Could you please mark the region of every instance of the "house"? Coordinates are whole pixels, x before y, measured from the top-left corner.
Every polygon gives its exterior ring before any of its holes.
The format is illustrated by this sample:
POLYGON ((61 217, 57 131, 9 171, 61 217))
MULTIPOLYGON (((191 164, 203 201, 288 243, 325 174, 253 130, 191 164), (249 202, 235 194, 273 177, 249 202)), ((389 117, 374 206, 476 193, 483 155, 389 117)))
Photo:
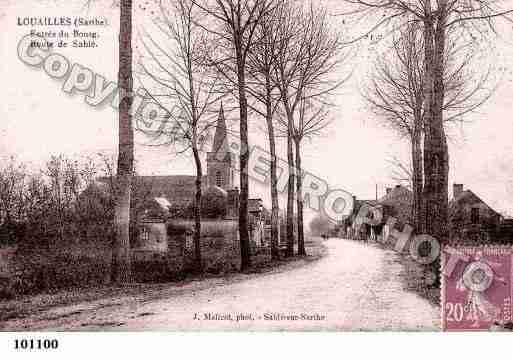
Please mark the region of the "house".
POLYGON ((458 242, 490 242, 496 240, 503 220, 503 216, 488 205, 477 195, 469 189, 464 190, 464 184, 453 184, 453 198, 449 204, 449 222, 451 234, 451 241, 458 242))
MULTIPOLYGON (((362 239, 367 236, 370 229, 365 225, 360 225, 362 224, 358 217, 358 215, 362 206, 367 205, 374 208, 377 204, 377 200, 361 200, 354 196, 353 197, 353 205, 354 203, 353 211, 351 215, 344 219, 335 227, 336 235, 353 239, 362 239)), ((330 233, 326 233, 322 235, 330 235, 330 233)))
MULTIPOLYGON (((485 243, 492 242, 509 243, 513 242, 513 220, 505 220, 502 215, 488 205, 477 195, 469 189, 465 190, 463 184, 453 184, 453 198, 449 203, 450 243, 473 243, 480 242, 485 243)), ((349 238, 376 238, 384 229, 385 235, 388 230, 386 224, 388 218, 393 217, 397 219, 395 225, 397 230, 402 230, 405 224, 413 224, 413 194, 411 190, 399 184, 393 188, 387 188, 385 196, 378 200, 359 200, 355 198, 355 211, 344 223, 349 238), (376 226, 361 225, 362 221, 357 218, 360 209, 364 204, 380 208, 382 215, 382 225, 376 226), (360 232, 356 234, 357 228, 360 232)))
POLYGON ((346 219, 341 226, 343 231, 349 238, 360 239, 370 238, 374 239, 381 234, 383 227, 390 216, 396 217, 399 227, 407 223, 411 223, 412 211, 413 194, 408 188, 398 185, 393 188, 387 188, 386 193, 382 198, 375 200, 361 200, 354 197, 354 210, 351 216, 346 219), (357 217, 363 205, 379 209, 381 216, 381 225, 375 226, 371 226, 364 224, 362 219, 357 217))
POLYGON ((144 256, 144 253, 152 253, 157 252, 164 253, 168 252, 167 230, 165 220, 169 213, 170 202, 165 198, 159 197, 148 200, 137 229, 138 234, 136 237, 132 246, 138 253, 139 256, 144 256))
POLYGON ((373 226, 370 230, 369 235, 371 239, 377 239, 378 236, 386 236, 389 230, 390 230, 386 224, 388 219, 392 217, 396 219, 395 225, 398 229, 402 229, 407 224, 412 224, 413 204, 413 192, 407 187, 401 185, 397 185, 394 187, 386 188, 386 192, 384 196, 377 201, 375 207, 378 207, 381 213, 381 225, 373 226))

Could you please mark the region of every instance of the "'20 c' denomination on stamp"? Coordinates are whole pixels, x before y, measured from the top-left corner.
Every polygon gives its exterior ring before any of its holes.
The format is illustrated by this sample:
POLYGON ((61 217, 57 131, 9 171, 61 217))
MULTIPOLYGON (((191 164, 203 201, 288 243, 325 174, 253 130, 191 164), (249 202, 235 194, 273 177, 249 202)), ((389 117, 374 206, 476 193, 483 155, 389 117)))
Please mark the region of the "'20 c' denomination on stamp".
POLYGON ((513 291, 512 287, 513 267, 513 248, 504 246, 471 246, 455 248, 447 247, 443 250, 442 260, 442 327, 444 331, 493 330, 510 326, 512 321, 512 303, 513 291))

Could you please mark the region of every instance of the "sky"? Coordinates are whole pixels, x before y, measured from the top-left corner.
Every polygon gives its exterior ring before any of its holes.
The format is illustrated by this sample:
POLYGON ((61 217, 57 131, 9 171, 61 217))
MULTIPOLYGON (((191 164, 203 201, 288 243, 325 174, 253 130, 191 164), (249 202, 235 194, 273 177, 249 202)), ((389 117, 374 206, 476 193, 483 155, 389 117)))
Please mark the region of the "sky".
MULTIPOLYGON (((0 0, 0 49, 1 53, 0 74, 3 85, 0 89, 1 102, 0 107, 0 158, 5 159, 14 154, 18 160, 29 163, 32 168, 40 168, 54 153, 72 156, 102 152, 113 153, 117 147, 117 114, 111 107, 93 108, 85 103, 83 93, 65 94, 62 90, 63 81, 52 79, 41 69, 30 68, 17 58, 17 43, 31 28, 17 25, 18 17, 65 16, 104 17, 108 22, 108 26, 93 29, 99 31, 98 47, 93 49, 58 49, 72 61, 88 67, 109 80, 116 81, 118 57, 117 51, 118 13, 115 8, 95 6, 86 11, 74 1, 0 0)), ((408 158, 409 145, 394 133, 381 127, 375 117, 366 107, 359 91, 371 64, 372 54, 369 42, 362 42, 351 57, 347 67, 334 75, 344 79, 352 71, 352 76, 338 92, 334 99, 336 107, 332 112, 333 122, 321 136, 305 143, 303 153, 303 163, 306 170, 327 181, 331 187, 345 190, 360 198, 373 199, 377 188, 380 197, 384 194, 385 188, 394 186, 388 161, 391 157, 408 158)), ((451 130, 450 151, 450 183, 457 182, 472 190, 496 210, 513 215, 513 129, 512 112, 513 76, 509 64, 513 63, 513 46, 508 42, 513 32, 494 39, 497 43, 498 52, 492 60, 506 65, 499 87, 490 101, 469 117, 465 126, 451 130)), ((195 174, 191 156, 177 156, 168 148, 150 147, 141 144, 136 147, 137 169, 140 174, 151 175, 195 174)), ((249 143, 267 148, 267 138, 262 129, 264 125, 261 119, 251 118, 249 143)), ((250 192, 253 197, 261 197, 268 201, 268 188, 252 182, 250 192)), ((139 9, 135 0, 135 17, 142 20, 148 15, 139 9)), ((235 129, 238 125, 235 114, 229 113, 228 124, 235 129)), ((279 142, 278 154, 286 159, 284 143, 279 142)), ((143 26, 140 21, 135 26, 143 26)))

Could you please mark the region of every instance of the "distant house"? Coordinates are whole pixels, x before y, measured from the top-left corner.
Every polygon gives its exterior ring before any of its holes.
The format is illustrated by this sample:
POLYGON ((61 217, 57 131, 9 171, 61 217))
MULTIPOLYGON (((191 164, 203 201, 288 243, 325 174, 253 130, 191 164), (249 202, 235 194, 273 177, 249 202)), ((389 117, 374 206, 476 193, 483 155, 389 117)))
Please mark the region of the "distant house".
POLYGON ((392 216, 397 219, 397 221, 403 224, 410 224, 414 221, 412 217, 413 211, 413 194, 411 190, 404 186, 400 185, 397 185, 393 188, 387 188, 385 196, 378 201, 378 204, 382 206, 384 210, 384 220, 386 221, 387 217, 392 216))
MULTIPOLYGON (((355 196, 353 196, 353 205, 354 205, 352 214, 343 220, 335 227, 336 235, 346 237, 353 239, 362 239, 370 235, 370 227, 366 226, 365 225, 361 226, 361 222, 358 215, 362 206, 367 205, 373 207, 378 205, 378 200, 369 200, 359 199, 355 196), (356 231, 360 228, 360 232, 356 231)), ((325 233, 325 235, 330 235, 329 233, 325 233)))
MULTIPOLYGON (((479 196, 469 189, 465 190, 462 184, 453 184, 453 198, 449 203, 449 214, 450 242, 491 242, 497 240, 501 229, 501 225, 503 218, 500 214, 483 201, 479 196)), ((397 186, 392 189, 387 189, 387 194, 378 203, 383 206, 384 216, 384 222, 391 216, 396 217, 398 227, 401 228, 406 224, 413 224, 412 213, 413 193, 407 188, 403 186, 397 186)))
POLYGON ((478 241, 489 242, 494 240, 499 233, 501 225, 503 221, 503 216, 488 205, 477 195, 472 191, 468 189, 465 190, 463 184, 453 184, 453 198, 449 204, 449 220, 452 240, 461 242, 478 241))
POLYGON ((359 239, 371 238, 374 239, 381 234, 388 217, 392 216, 396 218, 398 222, 398 226, 402 226, 407 223, 411 223, 412 213, 412 206, 413 194, 409 189, 400 185, 398 185, 393 188, 387 188, 386 193, 383 197, 377 200, 361 200, 354 197, 354 210, 351 216, 344 220, 340 227, 342 234, 350 238, 359 239), (376 226, 362 225, 363 220, 357 216, 364 205, 380 209, 382 214, 381 225, 376 226))
MULTIPOLYGON (((477 195, 469 189, 465 190, 462 184, 453 184, 453 198, 449 203, 449 214, 450 242, 466 243, 489 242, 513 243, 513 220, 505 220, 502 215, 488 205, 477 195)), ((413 192, 400 184, 392 188, 387 188, 385 196, 378 200, 359 200, 354 197, 355 209, 352 215, 343 222, 342 229, 349 238, 375 238, 384 231, 385 236, 388 230, 386 223, 389 218, 393 217, 397 219, 395 225, 398 230, 402 230, 405 224, 413 224, 413 192), (381 225, 376 226, 360 225, 363 221, 357 218, 360 209, 364 204, 380 208, 383 216, 381 225), (357 228, 360 232, 356 233, 357 228)))
POLYGON ((371 237, 375 238, 379 236, 387 235, 389 229, 386 224, 389 218, 392 217, 396 219, 395 225, 398 229, 402 229, 407 224, 413 224, 413 192, 405 186, 397 185, 395 187, 386 189, 386 194, 377 201, 377 206, 381 208, 382 214, 382 226, 375 226, 372 228, 371 237))
POLYGON ((168 251, 167 232, 165 222, 169 214, 170 203, 166 198, 160 197, 150 197, 144 205, 144 210, 141 214, 140 218, 137 218, 137 236, 133 242, 132 247, 136 253, 136 258, 144 257, 145 253, 150 253, 157 252, 164 253, 168 251))

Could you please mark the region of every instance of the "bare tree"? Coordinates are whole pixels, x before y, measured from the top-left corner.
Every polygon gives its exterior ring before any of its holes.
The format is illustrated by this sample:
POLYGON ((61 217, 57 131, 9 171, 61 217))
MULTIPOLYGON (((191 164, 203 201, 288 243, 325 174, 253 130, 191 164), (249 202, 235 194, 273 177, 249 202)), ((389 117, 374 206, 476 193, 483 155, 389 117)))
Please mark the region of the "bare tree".
POLYGON ((265 16, 256 28, 256 36, 258 41, 253 47, 248 56, 248 85, 247 89, 254 101, 248 103, 249 107, 258 115, 264 118, 266 122, 269 141, 269 147, 271 156, 270 165, 271 220, 271 256, 274 261, 280 258, 279 250, 278 246, 279 242, 279 213, 277 167, 275 124, 275 118, 280 102, 280 96, 273 78, 275 67, 274 59, 278 48, 277 29, 278 25, 276 19, 272 16, 276 13, 271 13, 265 16))
POLYGON ((77 201, 79 193, 84 189, 78 161, 74 161, 62 155, 54 156, 48 161, 44 170, 44 175, 48 180, 52 195, 50 199, 52 211, 52 219, 57 222, 52 226, 57 228, 59 242, 63 243, 66 239, 66 235, 69 231, 69 225, 72 220, 71 215, 73 207, 77 201))
POLYGON ((143 75, 151 81, 145 88, 147 97, 166 110, 169 118, 163 119, 173 122, 172 131, 162 130, 170 126, 165 126, 155 135, 168 137, 163 144, 178 145, 180 153, 189 151, 193 154, 196 172, 196 187, 194 207, 195 228, 194 232, 195 264, 196 269, 201 272, 203 267, 201 252, 201 213, 203 170, 200 154, 202 146, 213 124, 211 120, 212 106, 219 101, 221 96, 217 74, 212 75, 201 60, 205 51, 211 51, 205 32, 197 23, 198 9, 191 0, 158 0, 157 4, 160 16, 154 22, 164 38, 162 41, 147 32, 142 36, 142 42, 146 51, 140 62, 143 75))
POLYGON ((331 122, 329 116, 328 105, 321 103, 316 104, 313 102, 317 99, 307 97, 309 93, 305 93, 306 98, 301 99, 297 118, 294 123, 293 139, 295 144, 295 159, 296 175, 297 179, 296 184, 296 192, 298 236, 298 255, 302 256, 306 255, 304 235, 304 220, 303 215, 304 203, 304 199, 302 187, 303 176, 301 156, 301 147, 305 139, 311 140, 314 136, 318 136, 331 122))
MULTIPOLYGON (((285 0, 276 10, 278 14, 276 18, 280 25, 276 31, 279 45, 275 58, 274 80, 280 92, 282 104, 286 119, 287 141, 287 156, 289 167, 289 173, 287 207, 287 256, 293 256, 294 234, 294 225, 293 216, 296 175, 301 175, 300 171, 294 174, 294 169, 298 165, 294 160, 294 139, 302 138, 301 134, 295 133, 295 120, 300 112, 300 105, 306 101, 313 100, 322 101, 341 85, 345 80, 334 80, 334 73, 342 61, 340 54, 341 45, 339 36, 331 27, 326 9, 321 6, 317 6, 310 2, 306 4, 292 0, 285 0)), ((297 231, 302 243, 304 233, 302 219, 297 231)), ((302 210, 298 210, 298 218, 302 218, 302 210)), ((301 179, 298 177, 298 188, 301 188, 301 179)), ((296 158, 300 160, 300 154, 296 154, 296 158)), ((302 196, 298 196, 298 201, 302 201, 302 196)), ((300 254, 304 254, 304 250, 300 248, 300 254)))
POLYGON ((275 0, 192 0, 207 16, 201 26, 216 36, 217 51, 207 56, 208 63, 216 68, 226 81, 234 86, 237 96, 240 115, 240 136, 241 142, 240 165, 240 188, 239 225, 239 231, 241 255, 241 270, 245 270, 251 266, 248 223, 248 199, 249 189, 248 166, 249 155, 248 150, 248 125, 247 60, 251 49, 257 41, 255 34, 258 25, 274 6, 275 0))
POLYGON ((411 190, 413 189, 413 168, 410 161, 406 162, 392 155, 387 161, 390 166, 390 176, 393 181, 397 183, 402 185, 411 190))
MULTIPOLYGON (((363 95, 373 112, 377 115, 384 125, 396 132, 402 137, 408 138, 411 145, 411 186, 413 193, 413 216, 415 228, 419 228, 422 219, 421 204, 424 180, 423 162, 424 116, 424 43, 421 25, 415 23, 408 26, 398 37, 392 41, 392 51, 384 54, 378 58, 368 87, 364 91, 363 95)), ((462 122, 465 115, 477 109, 488 100, 494 91, 488 87, 492 69, 482 72, 476 72, 472 62, 477 53, 467 44, 458 44, 451 38, 445 53, 444 64, 445 100, 443 108, 445 114, 444 121, 445 126, 454 122, 462 122)))
POLYGON ((17 221, 21 220, 21 213, 23 213, 23 196, 26 180, 26 169, 24 165, 17 163, 14 158, 10 158, 5 167, 0 168, 0 226, 11 226, 17 221))
POLYGON ((424 45, 423 57, 424 61, 424 103, 423 117, 425 134, 423 155, 424 183, 422 195, 422 213, 420 227, 420 232, 430 234, 442 240, 448 237, 448 189, 449 155, 443 118, 445 98, 444 65, 444 57, 449 32, 459 32, 461 36, 470 37, 475 43, 487 37, 488 29, 494 30, 495 18, 502 18, 512 21, 509 17, 513 10, 504 0, 376 0, 344 0, 357 7, 351 10, 352 16, 376 18, 376 23, 359 38, 363 38, 378 28, 385 26, 392 32, 404 29, 409 24, 418 22, 422 26, 424 45))

